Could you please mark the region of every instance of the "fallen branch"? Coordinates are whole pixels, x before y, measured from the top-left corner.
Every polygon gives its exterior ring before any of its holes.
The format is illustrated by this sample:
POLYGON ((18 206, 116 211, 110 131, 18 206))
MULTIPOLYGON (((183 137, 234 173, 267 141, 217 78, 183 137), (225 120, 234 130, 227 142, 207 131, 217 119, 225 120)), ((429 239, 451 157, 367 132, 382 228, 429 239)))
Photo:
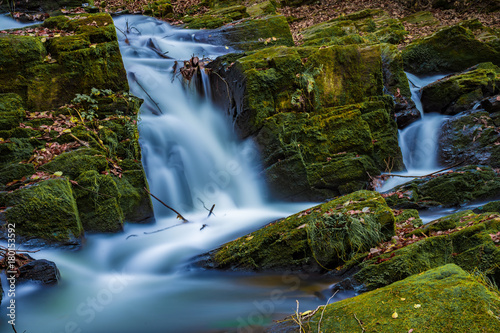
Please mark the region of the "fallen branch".
POLYGON ((325 305, 322 310, 322 311, 318 324, 318 332, 321 332, 321 324, 325 310, 330 301, 339 291, 338 289, 327 301, 325 305))
POLYGON ((184 222, 182 223, 190 222, 182 216, 179 212, 165 203, 157 197, 150 192, 145 186, 144 189, 150 196, 151 196, 157 200, 161 203, 166 207, 171 210, 175 213, 177 214, 177 218, 182 220, 184 222))
POLYGON ((414 178, 425 178, 436 174, 453 168, 460 165, 464 163, 466 161, 462 161, 453 165, 425 175, 419 176, 404 175, 390 174, 386 174, 381 176, 385 178, 388 177, 395 177, 414 178))
POLYGON ((159 106, 159 105, 149 94, 140 83, 137 78, 135 74, 136 73, 130 72, 129 75, 133 81, 135 81, 138 85, 144 92, 149 98, 156 106, 160 113, 160 114, 164 114, 159 106))
POLYGON ((144 234, 152 234, 167 230, 178 226, 183 225, 183 223, 179 223, 181 224, 178 224, 171 226, 161 229, 151 232, 144 232, 144 234))
POLYGON ((363 326, 361 322, 357 317, 355 313, 354 312, 354 316, 360 326, 362 330, 362 332, 365 332, 365 328, 363 326))
POLYGON ((213 211, 215 207, 215 204, 213 204, 213 206, 211 208, 207 217, 208 218, 212 215, 216 216, 215 215, 213 212, 213 211))

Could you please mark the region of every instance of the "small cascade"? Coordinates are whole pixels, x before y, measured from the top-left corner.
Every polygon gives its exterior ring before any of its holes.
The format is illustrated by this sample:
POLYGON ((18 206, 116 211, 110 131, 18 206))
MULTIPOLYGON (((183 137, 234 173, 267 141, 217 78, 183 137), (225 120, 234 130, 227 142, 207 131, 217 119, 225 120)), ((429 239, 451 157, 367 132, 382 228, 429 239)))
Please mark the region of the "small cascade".
MULTIPOLYGON (((412 99, 421 115, 421 119, 399 131, 399 140, 400 146, 403 156, 403 161, 407 170, 404 172, 396 172, 392 174, 407 176, 419 176, 431 173, 439 169, 439 165, 437 159, 439 132, 441 125, 447 117, 437 113, 430 113, 424 114, 420 98, 422 88, 427 85, 442 78, 447 75, 437 75, 421 77, 406 72, 410 87, 412 99)), ((410 178, 402 177, 391 177, 378 189, 381 193, 387 191, 398 185, 408 182, 410 178)))
MULTIPOLYGON (((131 92, 145 100, 141 113, 140 130, 140 141, 143 154, 143 162, 152 193, 158 196, 168 204, 184 212, 204 210, 203 203, 208 206, 215 204, 218 208, 248 207, 262 205, 262 185, 258 179, 258 154, 251 142, 239 142, 222 112, 216 109, 209 99, 210 93, 207 75, 201 70, 201 81, 196 75, 188 84, 184 83, 179 71, 183 60, 188 60, 193 56, 214 58, 228 51, 223 47, 194 42, 195 31, 173 29, 165 24, 157 24, 152 31, 148 20, 128 16, 116 19, 116 25, 124 24, 133 27, 127 37, 119 35, 124 63, 128 72, 131 92)), ((168 214, 168 210, 155 202, 156 218, 168 214)))
MULTIPOLYGON (((126 224, 124 233, 105 235, 87 235, 85 247, 77 252, 43 249, 35 257, 54 261, 60 270, 62 282, 57 287, 47 288, 31 284, 19 285, 16 291, 17 322, 18 331, 35 332, 123 332, 194 332, 225 331, 227 327, 246 330, 246 325, 268 325, 277 313, 287 313, 296 306, 295 299, 304 308, 315 308, 324 302, 316 297, 308 286, 313 283, 292 275, 272 276, 201 270, 185 267, 191 258, 214 249, 229 241, 255 230, 270 222, 310 207, 311 203, 282 204, 265 202, 263 186, 259 179, 259 165, 258 154, 252 143, 238 140, 223 112, 216 109, 206 96, 210 96, 210 87, 206 76, 201 72, 202 93, 197 92, 194 83, 185 84, 179 74, 182 62, 196 56, 214 58, 229 51, 224 47, 196 42, 198 31, 171 28, 167 23, 143 16, 123 16, 115 19, 122 56, 128 75, 131 92, 144 100, 139 121, 139 131, 145 169, 151 192, 182 213, 191 223, 181 223, 169 209, 154 201, 156 224, 142 225, 126 224), (214 203, 214 215, 207 219, 208 210, 214 203), (280 295, 278 300, 269 295, 280 295)), ((12 330, 6 319, 0 322, 0 332, 7 332, 12 330)), ((339 293, 335 301, 353 294, 339 293)))

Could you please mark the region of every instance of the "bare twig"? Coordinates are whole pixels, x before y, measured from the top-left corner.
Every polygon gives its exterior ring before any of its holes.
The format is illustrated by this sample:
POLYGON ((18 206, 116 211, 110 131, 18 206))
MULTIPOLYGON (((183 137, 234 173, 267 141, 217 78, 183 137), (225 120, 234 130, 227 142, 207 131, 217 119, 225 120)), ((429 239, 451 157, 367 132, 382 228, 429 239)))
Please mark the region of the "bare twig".
POLYGON ((128 236, 127 235, 126 240, 127 240, 132 237, 138 237, 138 235, 134 234, 132 234, 128 236))
POLYGON ((13 329, 15 333, 17 333, 17 331, 14 325, 15 324, 10 324, 12 325, 12 329, 13 329))
POLYGON ((133 81, 135 81, 138 85, 144 92, 149 98, 156 106, 160 113, 160 114, 164 114, 159 106, 159 105, 149 94, 140 83, 135 74, 136 73, 130 72, 129 75, 133 81))
POLYGON ((357 317, 355 313, 354 312, 354 316, 360 326, 362 330, 362 332, 365 332, 365 328, 363 326, 361 322, 357 317))
POLYGON ((466 161, 462 161, 460 162, 459 162, 450 166, 431 173, 425 175, 419 176, 403 175, 391 174, 387 174, 383 176, 394 177, 415 178, 423 178, 428 177, 447 170, 451 169, 464 163, 466 161))
POLYGON ((78 138, 74 135, 70 133, 68 134, 80 144, 83 146, 89 147, 89 144, 86 142, 78 138))
POLYGON ((318 324, 318 333, 321 333, 321 324, 325 310, 330 301, 339 291, 338 289, 327 301, 324 307, 323 308, 318 324))
POLYGON ((151 232, 144 232, 144 234, 152 234, 167 230, 175 227, 183 225, 183 223, 181 223, 171 226, 161 229, 151 232))
POLYGON ((150 196, 151 196, 157 200, 161 203, 166 207, 171 210, 177 214, 177 218, 181 219, 184 222, 182 223, 190 222, 182 216, 179 212, 165 203, 157 197, 150 192, 145 186, 144 189, 150 196))
POLYGON ((212 215, 216 216, 215 215, 213 212, 213 211, 215 207, 215 204, 213 204, 211 208, 207 217, 208 218, 212 215))

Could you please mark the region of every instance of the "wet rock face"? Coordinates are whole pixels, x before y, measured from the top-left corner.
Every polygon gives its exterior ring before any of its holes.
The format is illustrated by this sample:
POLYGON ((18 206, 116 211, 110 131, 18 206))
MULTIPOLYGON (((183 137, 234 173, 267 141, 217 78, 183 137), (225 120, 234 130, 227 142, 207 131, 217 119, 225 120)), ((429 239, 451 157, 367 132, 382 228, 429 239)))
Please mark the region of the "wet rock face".
POLYGON ((421 209, 438 206, 448 207, 461 205, 474 200, 480 200, 495 199, 500 191, 500 176, 497 169, 495 170, 488 166, 467 166, 424 178, 420 178, 394 188, 389 192, 382 194, 385 198, 389 206, 393 208, 404 208, 421 209))
MULTIPOLYGON (((380 46, 337 45, 326 48, 274 47, 242 54, 232 54, 219 58, 208 66, 219 74, 211 77, 216 95, 215 100, 220 101, 241 137, 253 137, 261 153, 267 179, 274 197, 291 200, 323 200, 340 194, 349 193, 363 188, 371 175, 377 174, 389 165, 398 170, 403 167, 401 154, 397 141, 397 126, 394 120, 392 97, 383 94, 384 82, 383 68, 391 68, 397 57, 382 59, 382 54, 391 54, 390 50, 380 46)), ((392 88, 397 92, 397 85, 393 84, 392 88)), ((402 67, 394 66, 402 71, 402 67)))
POLYGON ((60 275, 59 271, 54 262, 43 259, 35 260, 24 265, 19 268, 19 274, 18 281, 30 281, 39 282, 46 285, 50 285, 57 284, 60 279, 60 275))
POLYGON ((422 88, 421 100, 424 112, 436 112, 447 115, 454 115, 463 111, 472 109, 476 103, 487 97, 494 96, 500 92, 500 68, 492 63, 481 63, 466 70, 466 71, 446 77, 430 84, 422 88))
MULTIPOLYGON (((475 164, 488 165, 495 168, 500 167, 500 122, 494 120, 491 114, 484 110, 479 109, 464 112, 445 120, 441 129, 439 140, 438 153, 438 160, 443 165, 450 165, 461 162, 468 164, 475 164)), ((487 103, 490 104, 489 99, 486 99, 487 103)), ((496 97, 492 100, 496 101, 496 97)))
POLYGON ((471 66, 484 62, 490 61, 496 65, 500 65, 500 55, 498 47, 498 40, 499 36, 496 33, 490 34, 490 41, 482 41, 476 38, 474 33, 481 33, 485 30, 479 22, 469 22, 470 24, 463 24, 445 28, 428 37, 415 41, 403 49, 402 53, 405 65, 405 70, 414 74, 446 73, 462 71, 471 66))

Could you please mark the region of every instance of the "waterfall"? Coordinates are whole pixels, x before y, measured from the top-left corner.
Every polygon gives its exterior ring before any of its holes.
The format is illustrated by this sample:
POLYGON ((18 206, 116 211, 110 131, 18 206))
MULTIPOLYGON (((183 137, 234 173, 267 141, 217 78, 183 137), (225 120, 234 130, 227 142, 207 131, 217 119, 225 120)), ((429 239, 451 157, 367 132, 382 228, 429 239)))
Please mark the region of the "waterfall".
MULTIPOLYGON (((193 56, 213 58, 228 52, 225 47, 199 43, 195 41, 196 31, 175 29, 166 24, 151 23, 154 20, 131 16, 117 18, 116 24, 129 30, 128 35, 118 34, 120 46, 125 66, 129 75, 130 90, 133 94, 144 99, 140 117, 140 141, 143 154, 143 162, 151 190, 155 194, 168 204, 182 211, 203 210, 203 204, 220 208, 229 207, 258 206, 263 204, 262 182, 258 178, 258 152, 250 141, 242 142, 238 141, 223 113, 215 108, 210 99, 208 80, 202 82, 204 92, 197 97, 194 82, 185 83, 179 72, 183 60, 188 60, 193 56)), ((166 215, 168 210, 155 202, 155 212, 157 217, 166 215)), ((207 77, 202 70, 202 77, 207 77)))
MULTIPOLYGON (((183 214, 191 223, 180 223, 170 211, 154 201, 156 223, 147 225, 126 224, 124 233, 87 235, 85 247, 76 253, 44 248, 32 257, 53 260, 61 271, 61 283, 53 288, 27 283, 18 285, 16 292, 16 329, 20 332, 56 333, 63 332, 121 333, 146 332, 152 333, 175 332, 181 333, 235 330, 245 332, 248 325, 267 325, 277 314, 293 312, 298 299, 302 308, 315 308, 323 302, 313 293, 326 289, 330 282, 324 280, 319 287, 302 276, 298 277, 287 274, 276 276, 229 272, 207 271, 186 266, 192 257, 214 249, 229 241, 253 231, 274 220, 288 216, 313 205, 309 203, 282 204, 265 202, 263 185, 259 178, 259 161, 257 152, 251 142, 238 140, 230 124, 205 96, 211 95, 204 77, 203 94, 196 93, 194 84, 185 84, 173 68, 176 61, 188 60, 193 56, 213 58, 229 51, 226 47, 197 43, 197 31, 171 28, 167 23, 143 16, 122 16, 115 19, 120 46, 132 93, 144 99, 139 121, 139 132, 144 164, 151 192, 183 214), (214 205, 215 216, 208 217, 207 209, 214 205)), ((0 332, 12 331, 5 320, 0 322, 0 332)), ((337 300, 353 295, 348 292, 335 296, 337 300)), ((5 297, 1 308, 5 311, 9 297, 5 297)))
MULTIPOLYGON (((411 124, 405 128, 399 131, 399 142, 403 157, 403 161, 407 170, 404 172, 395 172, 396 175, 407 175, 419 176, 431 173, 439 169, 437 152, 438 148, 439 131, 446 116, 436 113, 430 113, 424 114, 420 98, 421 96, 421 89, 427 85, 446 76, 447 75, 417 76, 406 72, 409 83, 411 92, 411 97, 415 104, 421 115, 421 119, 411 124)), ((378 189, 381 193, 387 191, 398 185, 408 182, 410 180, 405 177, 391 177, 378 189)))

